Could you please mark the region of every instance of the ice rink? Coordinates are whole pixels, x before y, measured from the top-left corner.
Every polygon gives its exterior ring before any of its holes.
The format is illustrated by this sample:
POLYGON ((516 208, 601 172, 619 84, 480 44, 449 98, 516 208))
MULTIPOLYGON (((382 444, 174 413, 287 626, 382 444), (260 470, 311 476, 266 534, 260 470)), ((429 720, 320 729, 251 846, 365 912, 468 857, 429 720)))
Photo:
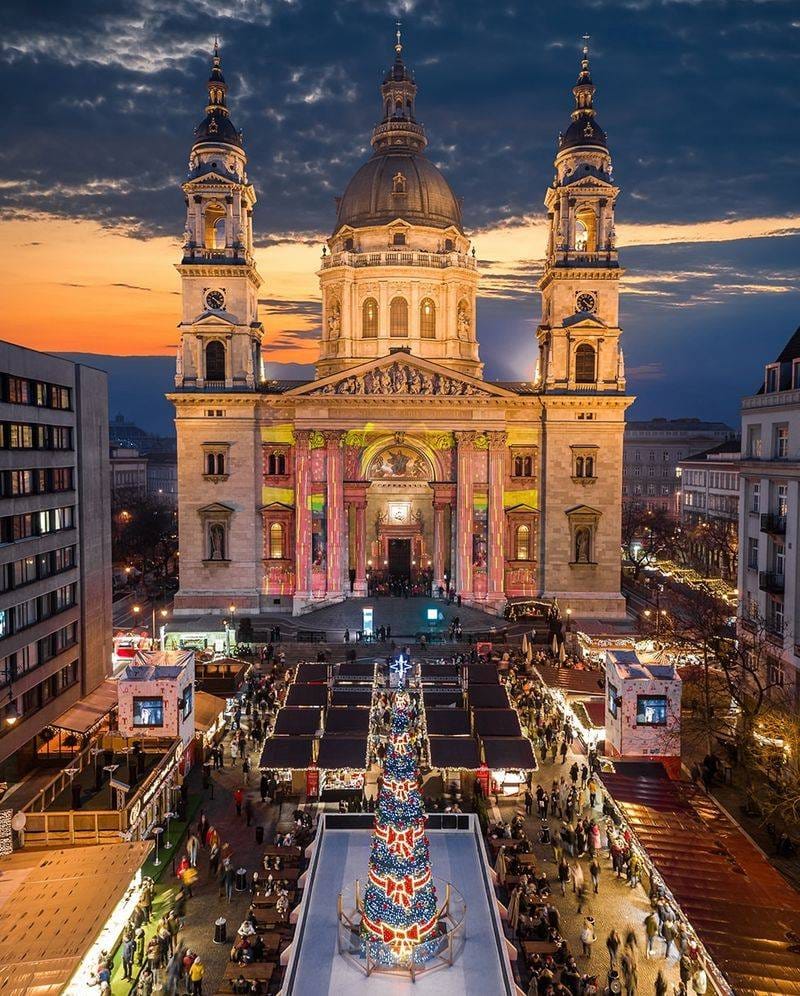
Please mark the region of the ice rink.
POLYGON ((371 835, 369 830, 326 830, 323 834, 319 853, 313 862, 305 908, 298 923, 295 945, 300 944, 287 971, 285 996, 335 996, 360 992, 388 996, 413 992, 419 996, 462 994, 478 996, 500 996, 514 991, 499 926, 490 904, 489 885, 475 835, 469 831, 429 831, 433 876, 437 879, 448 881, 461 892, 467 906, 466 941, 462 953, 451 968, 446 967, 422 976, 412 985, 410 978, 376 974, 368 978, 337 953, 337 894, 350 888, 357 877, 364 884, 367 874, 371 835))

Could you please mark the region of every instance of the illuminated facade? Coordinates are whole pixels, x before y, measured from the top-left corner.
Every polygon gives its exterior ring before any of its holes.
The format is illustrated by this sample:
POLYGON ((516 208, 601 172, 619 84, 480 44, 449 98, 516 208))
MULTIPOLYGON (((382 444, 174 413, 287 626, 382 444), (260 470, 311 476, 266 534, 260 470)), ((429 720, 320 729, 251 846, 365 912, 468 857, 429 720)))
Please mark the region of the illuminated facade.
POLYGON ((551 234, 540 288, 543 302, 537 369, 532 381, 484 381, 476 331, 477 262, 462 224, 460 204, 440 171, 423 155, 427 137, 415 117, 416 83, 404 64, 399 37, 394 61, 381 86, 383 118, 372 133, 373 155, 356 173, 338 204, 336 225, 322 255, 322 330, 316 379, 305 382, 263 380, 257 293, 260 281, 252 255, 254 192, 247 180, 242 135, 231 125, 218 53, 214 56, 206 117, 197 129, 185 184, 187 219, 182 261, 183 313, 173 402, 177 411, 181 584, 175 603, 178 614, 225 613, 232 602, 239 614, 309 609, 357 595, 390 578, 454 588, 464 602, 498 611, 509 597, 555 596, 578 613, 609 617, 625 614, 619 591, 620 494, 624 413, 628 404, 618 326, 618 266, 614 229, 615 188, 605 136, 597 124, 586 52, 577 84, 571 124, 559 140, 555 177, 546 197, 551 234))

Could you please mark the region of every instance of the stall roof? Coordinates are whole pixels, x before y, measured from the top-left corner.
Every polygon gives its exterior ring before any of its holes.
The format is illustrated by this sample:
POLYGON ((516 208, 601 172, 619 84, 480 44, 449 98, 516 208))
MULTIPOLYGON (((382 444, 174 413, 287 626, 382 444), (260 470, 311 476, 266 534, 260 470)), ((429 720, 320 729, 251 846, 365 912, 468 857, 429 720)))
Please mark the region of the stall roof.
POLYGON ((302 662, 298 664, 294 680, 298 684, 323 683, 327 681, 328 671, 328 665, 323 662, 302 662))
POLYGON ((312 763, 313 738, 308 736, 272 736, 265 741, 260 761, 260 768, 274 768, 305 769, 312 763))
POLYGON ((521 737, 521 729, 518 715, 514 709, 474 709, 473 714, 475 733, 481 736, 502 737, 521 737))
POLYGON ((421 665, 421 678, 426 683, 435 681, 456 682, 460 680, 460 672, 459 665, 450 663, 438 664, 431 661, 424 661, 421 665))
POLYGON ((477 770, 480 766, 480 755, 477 741, 473 737, 437 736, 430 736, 429 741, 431 764, 433 768, 461 768, 471 770, 477 770))
POLYGON ((349 734, 366 735, 369 729, 370 709, 366 707, 332 707, 327 710, 325 721, 325 732, 331 734, 349 734))
POLYGON ((325 734, 320 741, 317 766, 321 769, 350 768, 364 770, 366 765, 367 737, 350 737, 325 734))
POLYGON ((660 765, 650 766, 659 777, 643 777, 641 764, 632 773, 624 763, 617 763, 617 774, 602 774, 604 783, 627 818, 635 834, 737 996, 781 996, 800 993, 800 957, 794 948, 800 932, 800 897, 741 830, 698 789, 690 785, 665 779, 660 765))
POLYGON ((526 770, 535 770, 537 766, 530 741, 524 737, 481 737, 485 761, 490 768, 497 769, 506 768, 526 770))
POLYGON ((275 735, 306 735, 313 736, 321 727, 321 709, 309 707, 285 707, 278 710, 274 731, 275 735))
POLYGON ((327 687, 324 685, 293 684, 289 686, 285 706, 316 706, 321 707, 327 704, 327 687))
POLYGON ((335 685, 332 690, 331 697, 331 705, 336 707, 343 706, 371 706, 372 692, 371 688, 335 685))
POLYGON ((605 692, 605 677, 603 671, 555 667, 537 664, 536 667, 546 685, 565 691, 588 695, 604 696, 605 692))
POLYGON ((470 707, 474 709, 488 708, 497 709, 508 709, 510 704, 505 687, 500 685, 471 685, 466 693, 470 707))
POLYGON ((85 734, 99 723, 117 704, 117 682, 107 678, 103 683, 64 712, 52 725, 60 729, 75 733, 85 734))
POLYGON ((198 689, 195 693, 195 731, 204 733, 212 727, 226 707, 226 700, 198 689))
POLYGON ((2 887, 0 891, 0 975, 4 991, 13 996, 34 992, 43 996, 56 996, 64 990, 86 954, 100 933, 110 914, 127 890, 135 874, 152 848, 152 841, 131 843, 117 843, 44 851, 21 850, 3 859, 2 887))
POLYGON ((469 713, 465 709, 445 707, 441 708, 426 708, 425 713, 427 731, 430 736, 463 736, 471 734, 470 720, 469 713))
POLYGON ((424 691, 424 701, 426 706, 431 707, 458 707, 460 708, 464 706, 464 699, 463 694, 460 688, 449 689, 447 688, 428 688, 426 687, 424 691))
POLYGON ((372 682, 374 674, 375 665, 373 661, 345 661, 338 665, 336 672, 337 678, 344 680, 372 682))
POLYGON ((477 684, 499 684, 499 676, 497 668, 494 664, 486 664, 477 663, 465 665, 465 672, 470 685, 477 684))

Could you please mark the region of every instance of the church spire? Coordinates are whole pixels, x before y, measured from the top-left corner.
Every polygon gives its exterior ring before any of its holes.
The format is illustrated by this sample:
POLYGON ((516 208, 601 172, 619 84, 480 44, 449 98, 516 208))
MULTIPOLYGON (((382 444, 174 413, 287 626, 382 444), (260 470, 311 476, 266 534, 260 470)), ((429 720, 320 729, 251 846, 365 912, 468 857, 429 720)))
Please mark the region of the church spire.
POLYGON ((596 113, 593 102, 596 90, 591 75, 589 57, 589 35, 583 35, 581 66, 573 91, 575 108, 571 113, 571 123, 567 130, 559 139, 559 150, 580 147, 606 147, 606 135, 596 122, 596 113))
POLYGON ((243 147, 242 135, 231 122, 227 101, 227 85, 223 74, 218 40, 215 38, 210 72, 207 85, 208 95, 204 119, 195 130, 194 147, 210 144, 243 147))
POLYGON ((208 82, 208 103, 206 109, 207 114, 217 110, 220 114, 229 115, 226 102, 227 86, 222 71, 218 40, 215 37, 211 69, 208 82))
POLYGON ((410 148, 416 151, 422 151, 427 143, 424 130, 415 118, 415 103, 417 88, 413 75, 406 66, 403 57, 403 47, 400 21, 397 24, 394 61, 386 73, 381 86, 384 116, 381 122, 375 127, 372 138, 373 149, 379 150, 389 145, 410 148))

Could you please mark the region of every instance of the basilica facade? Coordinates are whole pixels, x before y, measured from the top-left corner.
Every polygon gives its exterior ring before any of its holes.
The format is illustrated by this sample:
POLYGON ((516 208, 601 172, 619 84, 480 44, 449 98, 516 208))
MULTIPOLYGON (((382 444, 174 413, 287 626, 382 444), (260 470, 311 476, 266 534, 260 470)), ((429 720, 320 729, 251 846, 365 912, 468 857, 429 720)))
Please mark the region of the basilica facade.
POLYGON ((463 224, 460 204, 440 170, 425 156, 426 134, 416 115, 417 88, 398 37, 394 60, 381 85, 382 117, 372 133, 372 152, 338 200, 336 222, 320 261, 322 328, 315 379, 301 382, 264 379, 263 360, 269 358, 258 316, 259 275, 253 258, 254 187, 249 183, 242 135, 232 124, 218 50, 214 53, 205 118, 196 130, 184 190, 187 214, 181 263, 182 315, 173 401, 178 435, 180 589, 174 602, 177 615, 226 614, 232 604, 239 616, 290 610, 295 613, 389 588, 454 589, 464 602, 499 613, 510 598, 555 597, 577 615, 610 618, 625 615, 620 591, 620 504, 624 412, 633 399, 626 395, 618 313, 619 269, 614 223, 617 194, 605 134, 596 121, 588 56, 584 50, 569 127, 559 138, 553 181, 545 196, 550 235, 540 288, 542 303, 537 367, 529 380, 502 382, 484 380, 477 331, 478 262, 463 224))

